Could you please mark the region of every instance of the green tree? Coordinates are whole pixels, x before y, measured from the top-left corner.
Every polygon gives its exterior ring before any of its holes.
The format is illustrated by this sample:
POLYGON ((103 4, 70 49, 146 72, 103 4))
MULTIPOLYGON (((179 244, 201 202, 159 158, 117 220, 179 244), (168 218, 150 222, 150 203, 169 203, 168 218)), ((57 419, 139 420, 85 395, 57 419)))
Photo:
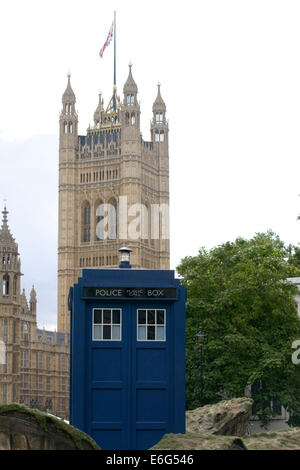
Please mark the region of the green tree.
POLYGON ((257 234, 250 240, 239 238, 234 242, 228 242, 208 251, 202 248, 197 256, 184 258, 177 269, 188 289, 186 331, 187 357, 187 408, 192 409, 199 406, 199 345, 196 339, 196 334, 201 325, 206 335, 203 353, 204 401, 211 404, 220 400, 244 395, 247 386, 252 386, 252 392, 256 405, 256 413, 266 424, 273 413, 270 402, 277 400, 296 416, 300 416, 300 366, 295 366, 291 360, 292 351, 291 346, 293 341, 300 338, 300 321, 297 314, 294 297, 298 289, 286 279, 300 274, 299 268, 288 262, 289 250, 276 234, 270 232, 257 234))
POLYGON ((292 266, 300 268, 300 247, 289 244, 287 248, 288 256, 288 263, 292 266))

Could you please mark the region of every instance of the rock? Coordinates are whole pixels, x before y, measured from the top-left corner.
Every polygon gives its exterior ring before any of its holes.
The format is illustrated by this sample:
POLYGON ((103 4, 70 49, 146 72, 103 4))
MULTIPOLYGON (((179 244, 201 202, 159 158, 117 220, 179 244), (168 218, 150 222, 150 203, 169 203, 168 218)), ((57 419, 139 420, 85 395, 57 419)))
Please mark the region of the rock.
POLYGON ((0 450, 9 450, 11 449, 10 444, 10 439, 9 435, 3 432, 0 432, 0 450))
POLYGON ((15 433, 11 434, 11 440, 12 444, 11 446, 11 450, 27 450, 28 448, 27 440, 25 435, 23 434, 18 433, 15 433))
POLYGON ((274 431, 264 432, 245 437, 244 441, 246 445, 249 450, 300 450, 300 428, 291 428, 278 431, 274 431))
POLYGON ((68 424, 62 420, 37 410, 28 408, 23 405, 15 404, 0 405, 0 449, 3 450, 91 450, 101 450, 93 439, 83 432, 68 424))
POLYGON ((210 434, 203 435, 196 433, 191 433, 187 432, 186 434, 167 434, 150 450, 247 450, 247 449, 242 439, 232 436, 222 436, 210 434))
POLYGON ((243 397, 217 403, 218 404, 208 405, 186 412, 186 431, 194 433, 236 436, 244 436, 251 414, 253 400, 247 397, 243 397))

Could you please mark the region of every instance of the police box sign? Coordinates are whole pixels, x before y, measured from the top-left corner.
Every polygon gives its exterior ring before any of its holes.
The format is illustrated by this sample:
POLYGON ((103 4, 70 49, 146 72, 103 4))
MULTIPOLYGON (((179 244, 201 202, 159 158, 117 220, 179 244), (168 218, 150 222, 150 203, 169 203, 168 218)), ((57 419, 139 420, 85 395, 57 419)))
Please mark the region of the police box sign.
POLYGON ((142 287, 133 288, 123 287, 83 287, 83 297, 104 298, 150 298, 148 299, 167 298, 176 299, 176 288, 164 288, 142 287))

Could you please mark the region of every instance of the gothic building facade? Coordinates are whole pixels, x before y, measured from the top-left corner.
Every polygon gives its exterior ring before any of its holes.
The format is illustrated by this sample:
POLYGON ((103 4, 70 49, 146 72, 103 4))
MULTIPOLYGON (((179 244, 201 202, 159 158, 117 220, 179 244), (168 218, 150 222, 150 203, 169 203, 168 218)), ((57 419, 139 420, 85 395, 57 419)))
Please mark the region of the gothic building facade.
POLYGON ((114 86, 112 98, 106 108, 100 93, 98 105, 94 114, 94 124, 88 128, 86 135, 78 135, 78 116, 75 108, 76 98, 71 86, 69 74, 67 86, 62 98, 62 109, 60 118, 59 167, 59 225, 58 248, 58 331, 69 332, 69 314, 67 308, 67 300, 70 286, 76 283, 83 267, 96 268, 117 267, 119 263, 118 250, 123 244, 132 249, 131 263, 133 268, 169 269, 169 170, 168 125, 166 117, 166 106, 162 98, 159 84, 156 98, 153 104, 153 114, 150 127, 151 141, 143 140, 140 129, 140 105, 138 101, 138 88, 133 78, 130 64, 128 77, 123 89, 124 97, 122 103, 114 86))
POLYGON ((45 409, 63 418, 68 417, 69 392, 69 334, 41 330, 37 328, 37 303, 36 292, 33 286, 30 295, 29 304, 26 298, 24 288, 21 293, 21 264, 18 251, 18 246, 9 229, 7 217, 8 213, 4 207, 2 226, 0 230, 0 276, 1 280, 0 299, 0 403, 23 403, 30 407, 45 409))

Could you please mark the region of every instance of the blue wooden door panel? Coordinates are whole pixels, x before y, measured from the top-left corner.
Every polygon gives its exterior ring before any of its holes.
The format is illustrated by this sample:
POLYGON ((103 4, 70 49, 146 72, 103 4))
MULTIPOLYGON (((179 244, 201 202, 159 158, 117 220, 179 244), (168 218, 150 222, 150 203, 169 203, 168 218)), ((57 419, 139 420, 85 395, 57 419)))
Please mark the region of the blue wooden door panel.
POLYGON ((130 329, 128 323, 128 310, 124 305, 106 303, 100 306, 105 309, 121 309, 121 341, 106 340, 106 341, 93 340, 92 327, 93 329, 93 308, 99 308, 99 304, 91 304, 89 311, 89 318, 87 331, 89 348, 89 358, 88 362, 90 365, 87 396, 89 397, 88 402, 88 411, 90 427, 88 432, 99 444, 104 449, 127 449, 129 444, 128 427, 128 403, 129 399, 128 380, 128 359, 129 349, 128 336, 130 329))
POLYGON ((132 432, 133 436, 132 445, 134 449, 147 449, 160 440, 161 436, 167 432, 169 418, 170 416, 170 394, 171 390, 169 386, 169 325, 171 321, 169 304, 157 304, 154 308, 153 303, 148 302, 140 304, 132 305, 132 316, 135 320, 135 324, 132 330, 132 342, 131 346, 132 352, 132 395, 134 398, 134 406, 132 410, 131 423, 132 432), (166 311, 166 341, 138 341, 137 334, 137 310, 161 309, 166 311))

